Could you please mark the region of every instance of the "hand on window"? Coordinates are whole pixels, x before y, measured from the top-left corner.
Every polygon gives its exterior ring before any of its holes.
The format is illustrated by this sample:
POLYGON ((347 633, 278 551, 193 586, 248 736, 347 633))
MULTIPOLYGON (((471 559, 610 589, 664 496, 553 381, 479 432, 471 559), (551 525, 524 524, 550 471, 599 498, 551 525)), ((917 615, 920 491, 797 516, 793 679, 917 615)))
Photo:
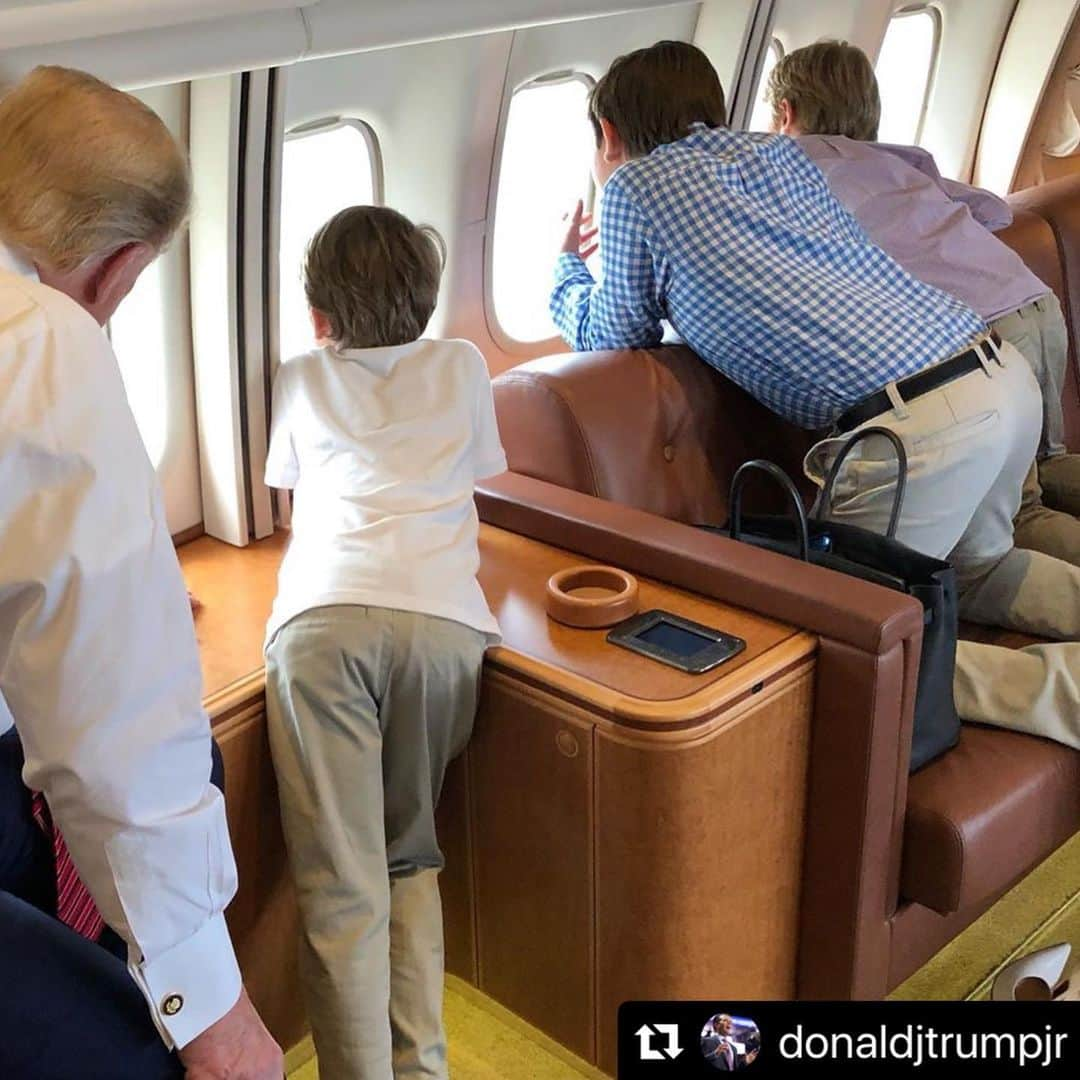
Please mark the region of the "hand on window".
POLYGON ((594 242, 599 230, 592 226, 592 214, 584 213, 584 203, 579 199, 573 212, 564 216, 563 221, 568 223, 567 230, 561 249, 561 253, 578 255, 582 260, 587 259, 598 250, 598 243, 594 242))

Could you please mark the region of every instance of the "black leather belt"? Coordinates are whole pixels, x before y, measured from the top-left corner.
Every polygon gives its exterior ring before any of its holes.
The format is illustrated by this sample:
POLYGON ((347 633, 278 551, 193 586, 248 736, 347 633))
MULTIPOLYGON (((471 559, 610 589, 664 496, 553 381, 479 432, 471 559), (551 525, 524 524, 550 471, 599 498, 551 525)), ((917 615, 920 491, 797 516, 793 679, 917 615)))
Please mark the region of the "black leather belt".
MULTIPOLYGON (((903 402, 909 402, 980 368, 984 358, 988 361, 995 359, 988 342, 992 340, 996 347, 1000 347, 1002 341, 996 332, 991 332, 988 339, 984 339, 968 350, 896 382, 896 387, 903 402)), ((894 406, 887 392, 882 389, 843 412, 836 422, 838 433, 846 433, 891 410, 894 406)))

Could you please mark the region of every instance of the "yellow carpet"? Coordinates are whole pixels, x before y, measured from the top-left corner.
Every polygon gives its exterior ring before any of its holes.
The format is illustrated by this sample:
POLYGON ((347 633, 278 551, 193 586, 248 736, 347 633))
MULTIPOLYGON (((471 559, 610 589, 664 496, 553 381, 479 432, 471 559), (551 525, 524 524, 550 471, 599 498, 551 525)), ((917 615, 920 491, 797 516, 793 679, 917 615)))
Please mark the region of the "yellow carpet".
MULTIPOLYGON (((961 1000, 987 998, 995 974, 1016 957, 1059 942, 1071 942, 1080 961, 1080 834, 1055 853, 889 996, 898 1000, 961 1000)), ((445 1012, 451 1074, 454 1080, 604 1080, 606 1076, 470 986, 452 977, 446 981, 445 1012)), ((288 1080, 319 1080, 312 1044, 309 1039, 287 1055, 288 1080)))
MULTIPOLYGON (((450 976, 447 981, 444 1005, 444 1018, 447 1030, 450 1072, 454 1080, 532 1080, 610 1080, 606 1076, 467 984, 450 976)), ((311 1043, 307 1040, 287 1055, 288 1080, 317 1080, 318 1072, 311 1043)))
POLYGON ((1076 959, 1080 959, 1080 834, 1064 845, 890 995, 897 1000, 967 1000, 987 997, 995 975, 1014 958, 1063 941, 1073 945, 1076 959))

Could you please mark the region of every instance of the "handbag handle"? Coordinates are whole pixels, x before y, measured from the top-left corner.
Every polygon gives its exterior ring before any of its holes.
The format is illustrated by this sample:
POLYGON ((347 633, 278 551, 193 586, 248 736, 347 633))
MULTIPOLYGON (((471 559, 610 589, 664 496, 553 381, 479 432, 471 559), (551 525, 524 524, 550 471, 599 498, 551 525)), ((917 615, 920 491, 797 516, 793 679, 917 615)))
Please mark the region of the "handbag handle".
POLYGON ((729 529, 729 537, 736 541, 741 539, 742 515, 741 511, 743 487, 750 473, 754 471, 763 471, 783 488, 788 496, 794 510, 793 519, 796 526, 800 557, 804 562, 809 562, 809 529, 806 515, 801 498, 794 484, 784 471, 773 463, 762 459, 756 459, 743 463, 736 472, 732 480, 729 501, 730 508, 729 529))
POLYGON ((815 520, 823 520, 831 509, 833 491, 839 472, 851 450, 860 442, 870 436, 879 435, 888 439, 895 450, 898 464, 898 473, 892 508, 886 533, 887 539, 894 539, 898 527, 906 492, 908 465, 906 450, 899 436, 891 429, 880 426, 873 426, 858 430, 847 439, 834 460, 824 483, 814 514, 815 520))

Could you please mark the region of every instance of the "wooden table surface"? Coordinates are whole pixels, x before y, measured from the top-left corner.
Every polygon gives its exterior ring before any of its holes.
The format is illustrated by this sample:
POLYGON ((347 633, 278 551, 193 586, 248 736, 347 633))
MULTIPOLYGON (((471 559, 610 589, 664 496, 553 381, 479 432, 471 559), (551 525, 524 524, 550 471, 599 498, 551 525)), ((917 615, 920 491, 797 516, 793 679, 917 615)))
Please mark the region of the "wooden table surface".
MULTIPOLYGON (((627 698, 660 703, 681 700, 754 665, 765 653, 800 636, 797 628, 645 579, 640 579, 641 610, 657 607, 732 633, 748 641, 745 652, 704 675, 690 675, 605 642, 606 632, 571 629, 549 620, 544 609, 545 584, 554 571, 586 561, 579 556, 482 524, 480 581, 504 633, 504 645, 491 655, 501 665, 535 662, 551 672, 560 670, 627 698)), ((289 534, 282 532, 242 549, 204 536, 177 550, 188 587, 202 605, 195 618, 203 669, 205 694, 208 698, 263 669, 263 637, 276 589, 278 570, 289 534)))

